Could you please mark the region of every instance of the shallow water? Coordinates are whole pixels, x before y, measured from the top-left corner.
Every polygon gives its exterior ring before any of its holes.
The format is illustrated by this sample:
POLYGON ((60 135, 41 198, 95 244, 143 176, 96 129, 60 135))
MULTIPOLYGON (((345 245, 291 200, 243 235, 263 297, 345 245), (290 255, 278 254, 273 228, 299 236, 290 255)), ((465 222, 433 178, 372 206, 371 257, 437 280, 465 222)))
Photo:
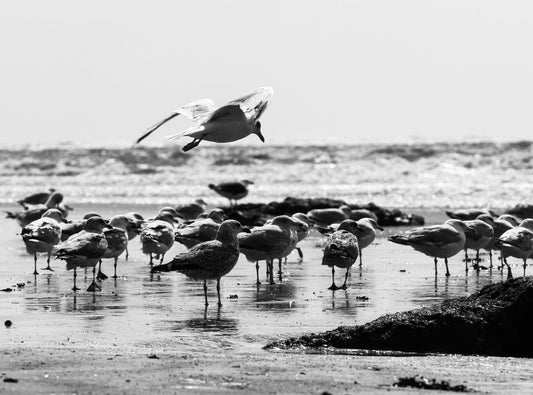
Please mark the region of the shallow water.
MULTIPOLYGON (((141 252, 138 237, 130 242, 130 258, 127 262, 121 257, 118 267, 119 278, 101 282, 102 291, 93 294, 85 291, 91 280, 91 272, 85 278, 81 269, 77 284, 83 289, 76 294, 72 292, 72 272, 66 272, 64 262, 54 261, 52 265, 55 271, 51 274, 41 270, 39 276, 33 276, 33 259, 26 253, 14 221, 1 218, 0 251, 0 289, 24 282, 26 287, 9 292, 0 292, 0 321, 12 320, 12 328, 1 328, 0 344, 15 343, 58 345, 67 344, 87 345, 96 348, 118 347, 122 349, 157 346, 179 350, 247 349, 257 349, 271 340, 331 329, 340 325, 362 324, 385 314, 430 305, 452 297, 468 295, 486 285, 504 279, 499 271, 482 271, 479 275, 471 270, 466 277, 461 255, 452 258, 450 264, 451 277, 445 278, 443 267, 435 279, 431 259, 408 248, 387 242, 386 235, 404 230, 400 228, 387 229, 372 246, 364 250, 362 269, 354 266, 347 290, 332 292, 327 289, 331 282, 331 270, 320 265, 324 237, 314 232, 303 244, 304 262, 298 262, 296 253, 292 254, 283 268, 283 281, 274 285, 255 285, 255 266, 242 256, 234 270, 222 280, 223 307, 217 308, 215 282, 209 284, 209 307, 204 312, 203 285, 178 273, 149 274, 148 260, 141 252)), ((105 216, 136 210, 147 216, 153 215, 157 206, 107 205, 78 205, 75 212, 80 216, 87 211, 96 211, 105 216)), ((445 218, 440 209, 422 211, 429 223, 437 223, 445 218)), ((104 272, 113 275, 113 266, 111 260, 104 263, 104 272)), ((183 246, 175 244, 168 256, 184 250, 183 246)), ((344 271, 337 270, 337 282, 342 283, 344 271)), ((261 277, 265 278, 265 265, 261 264, 261 277)), ((43 257, 37 267, 46 266, 43 257)), ((517 260, 514 274, 520 274, 517 260)))

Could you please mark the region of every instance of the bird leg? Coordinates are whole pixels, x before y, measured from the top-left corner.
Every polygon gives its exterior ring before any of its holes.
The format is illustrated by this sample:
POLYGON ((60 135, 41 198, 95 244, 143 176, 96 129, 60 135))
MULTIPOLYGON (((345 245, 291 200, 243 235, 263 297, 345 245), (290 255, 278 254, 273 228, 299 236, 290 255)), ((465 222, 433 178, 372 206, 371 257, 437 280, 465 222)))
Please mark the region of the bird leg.
POLYGON ((468 272, 469 271, 468 264, 468 253, 466 247, 465 249, 465 260, 464 258, 465 266, 465 272, 468 272))
POLYGON ((108 278, 108 276, 103 273, 101 269, 102 263, 102 259, 100 259, 99 263, 99 267, 97 277, 95 277, 99 280, 104 280, 108 278))
POLYGON ((362 258, 362 249, 360 249, 359 252, 359 258, 360 260, 359 265, 361 268, 363 263, 362 258))
POLYGON ((74 271, 73 278, 74 282, 72 290, 75 292, 79 290, 80 288, 79 289, 76 285, 77 272, 76 269, 77 269, 75 266, 74 271))
POLYGON ((269 283, 270 285, 274 285, 275 284, 274 280, 273 265, 273 259, 268 261, 269 269, 269 283))
POLYGON ((46 268, 42 268, 42 270, 45 270, 52 271, 54 270, 50 267, 51 251, 48 252, 47 262, 47 266, 46 268))
POLYGON ((259 280, 259 261, 256 261, 256 284, 259 285, 262 283, 259 280))
POLYGON ((523 277, 526 277, 526 268, 527 266, 526 259, 523 259, 523 277))
POLYGON ((34 256, 34 273, 32 274, 36 275, 40 274, 37 271, 37 267, 36 269, 37 263, 37 254, 35 251, 34 256))
MULTIPOLYGON (((505 258, 502 254, 502 259, 504 264, 506 265, 508 270, 507 271, 507 279, 512 279, 513 277, 510 265, 508 263, 506 257, 505 258)), ((502 263, 502 267, 503 269, 503 265, 502 263)))
POLYGON ((96 266, 97 265, 93 266, 93 280, 89 287, 87 289, 88 292, 94 292, 97 290, 101 290, 101 288, 97 285, 96 280, 96 266))
POLYGON ((346 270, 344 283, 343 284, 340 288, 341 289, 347 289, 347 281, 349 273, 350 268, 349 266, 346 270))
POLYGON ((334 276, 335 270, 333 265, 332 268, 332 285, 327 289, 332 290, 337 290, 340 288, 335 285, 335 280, 334 276))
POLYGON ((158 263, 162 264, 164 259, 165 253, 164 253, 162 254, 161 255, 160 262, 158 263))
POLYGON ((299 261, 303 261, 303 253, 300 247, 296 247, 297 252, 299 256, 299 261))
POLYGON ((435 272, 435 276, 437 276, 438 272, 437 266, 438 260, 435 256, 434 258, 434 262, 435 272))
POLYGON ((204 279, 203 286, 204 290, 205 304, 206 308, 208 306, 207 291, 207 285, 205 277, 204 279))
POLYGON ((129 252, 127 246, 125 252, 126 252, 125 259, 127 261, 129 257, 129 252))
POLYGON ((221 307, 222 306, 220 294, 220 278, 218 278, 217 281, 217 286, 218 302, 218 307, 221 307))
POLYGON ((148 254, 150 255, 150 259, 149 264, 151 267, 153 264, 153 258, 152 253, 148 254))
POLYGON ((489 250, 489 255, 490 265, 490 269, 494 268, 493 267, 492 254, 492 250, 489 250))
POLYGON ((199 138, 194 138, 192 142, 189 143, 182 147, 182 151, 185 152, 186 152, 194 148, 199 145, 200 142, 202 141, 203 137, 199 138))
POLYGON ((113 278, 116 279, 117 277, 117 273, 116 268, 117 270, 118 257, 115 257, 114 260, 114 273, 113 278))
POLYGON ((475 261, 474 268, 479 274, 480 269, 480 265, 479 264, 480 260, 479 255, 479 250, 480 249, 476 250, 476 256, 475 261))
POLYGON ((448 266, 448 258, 445 258, 446 273, 445 276, 448 277, 450 276, 450 274, 448 266))

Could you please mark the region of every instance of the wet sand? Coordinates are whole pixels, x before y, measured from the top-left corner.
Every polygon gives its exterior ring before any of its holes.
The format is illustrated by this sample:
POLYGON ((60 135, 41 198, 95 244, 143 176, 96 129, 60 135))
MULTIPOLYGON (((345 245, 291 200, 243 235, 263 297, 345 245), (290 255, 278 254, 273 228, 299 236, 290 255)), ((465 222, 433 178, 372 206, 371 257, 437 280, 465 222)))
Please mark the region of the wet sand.
MULTIPOLYGON (((374 245, 364 250, 363 268, 354 267, 347 291, 329 292, 331 271, 320 265, 322 236, 315 234, 303 244, 304 262, 297 262, 297 254, 292 254, 283 269, 283 281, 275 285, 255 285, 255 267, 242 257, 234 270, 222 280, 223 307, 217 309, 215 284, 210 284, 209 297, 212 304, 204 311, 202 285, 177 273, 150 275, 146 257, 141 254, 138 238, 131 241, 129 262, 119 261, 118 280, 108 279, 102 283, 102 291, 92 294, 85 291, 90 281, 90 274, 78 278, 82 290, 76 296, 72 291, 72 272, 66 272, 63 262, 52 262, 55 272, 34 277, 31 257, 25 253, 23 244, 17 235, 19 229, 15 222, 1 219, 0 250, 4 258, 0 266, 0 289, 23 282, 26 287, 9 293, 0 292, 0 321, 13 320, 11 328, 0 327, 0 376, 18 379, 18 383, 0 382, 0 391, 51 393, 141 393, 149 391, 162 392, 321 393, 386 392, 398 377, 419 374, 489 392, 524 393, 533 392, 533 363, 528 359, 451 356, 400 356, 318 355, 268 352, 261 349, 268 341, 326 330, 339 326, 365 323, 383 314, 425 306, 452 297, 467 295, 490 283, 503 280, 499 271, 469 272, 466 277, 460 256, 451 259, 451 277, 434 277, 432 260, 407 248, 387 242, 384 237, 401 229, 388 229, 374 245)), ((79 216, 86 211, 98 211, 104 215, 135 210, 149 217, 157 207, 115 205, 77 206, 76 210, 79 216)), ((443 220, 441 210, 422 212, 431 224, 443 220)), ((112 262, 104 263, 104 271, 112 276, 112 262)), ((168 255, 184 250, 183 246, 175 245, 168 255)), ((513 262, 515 274, 520 274, 519 262, 513 262)), ((338 281, 342 281, 342 272, 338 271, 338 281)), ((264 263, 260 271, 264 280, 264 263)))

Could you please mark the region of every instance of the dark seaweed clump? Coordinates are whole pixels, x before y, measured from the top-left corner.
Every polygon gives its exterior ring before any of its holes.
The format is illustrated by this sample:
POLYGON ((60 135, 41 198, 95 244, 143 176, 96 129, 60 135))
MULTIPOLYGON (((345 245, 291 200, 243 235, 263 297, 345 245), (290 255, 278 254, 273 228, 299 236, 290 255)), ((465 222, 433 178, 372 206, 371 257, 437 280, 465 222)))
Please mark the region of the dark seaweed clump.
POLYGON ((444 391, 463 392, 472 392, 469 388, 462 384, 456 385, 451 385, 449 381, 444 380, 440 381, 433 379, 426 378, 423 376, 416 375, 418 376, 406 377, 402 377, 398 379, 399 380, 392 385, 395 387, 407 387, 423 389, 427 389, 444 391))
POLYGON ((527 336, 531 327, 531 311, 533 311, 533 277, 514 279, 486 286, 476 293, 468 297, 451 299, 435 306, 387 315, 361 326, 343 326, 333 330, 317 334, 312 334, 268 344, 265 348, 272 349, 334 347, 338 348, 448 353, 471 354, 517 357, 533 357, 533 343, 528 341, 527 336))
POLYGON ((304 198, 286 197, 283 201, 279 202, 275 201, 267 204, 261 203, 251 203, 239 204, 234 210, 226 209, 226 214, 231 218, 240 221, 242 224, 250 226, 258 226, 264 224, 270 217, 281 215, 292 215, 298 212, 307 213, 309 210, 336 207, 347 204, 353 209, 366 209, 377 215, 378 223, 382 226, 396 226, 411 225, 416 226, 424 224, 424 218, 418 215, 404 212, 398 208, 390 209, 383 208, 372 203, 363 205, 349 204, 342 200, 327 198, 304 198))

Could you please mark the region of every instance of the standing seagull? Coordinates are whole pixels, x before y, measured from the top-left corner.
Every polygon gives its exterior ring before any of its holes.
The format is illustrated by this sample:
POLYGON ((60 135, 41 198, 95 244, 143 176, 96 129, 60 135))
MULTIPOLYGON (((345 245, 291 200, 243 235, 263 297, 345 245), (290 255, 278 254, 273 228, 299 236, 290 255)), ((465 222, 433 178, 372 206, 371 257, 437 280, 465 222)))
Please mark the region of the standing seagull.
POLYGON ((479 261, 480 263, 479 250, 488 246, 494 236, 494 228, 486 221, 490 221, 493 218, 484 214, 478 217, 477 219, 473 220, 463 221, 468 225, 468 229, 465 233, 466 238, 464 250, 465 252, 465 272, 468 272, 468 260, 469 260, 467 251, 469 248, 476 250, 476 257, 474 266, 475 270, 479 272, 480 268, 479 261))
POLYGON ((446 267, 446 276, 450 276, 448 265, 448 258, 452 257, 461 251, 464 247, 466 239, 465 232, 467 226, 464 222, 454 219, 450 219, 443 224, 417 228, 411 230, 405 235, 393 235, 387 239, 391 242, 404 245, 409 245, 416 250, 434 258, 435 270, 435 275, 437 275, 437 258, 444 258, 446 267))
POLYGON ((73 235, 66 240, 55 247, 55 254, 58 258, 66 261, 67 270, 74 269, 74 284, 72 290, 77 292, 76 279, 76 269, 79 267, 93 267, 93 281, 86 291, 93 292, 100 288, 96 283, 96 265, 104 254, 108 246, 103 230, 112 228, 102 217, 91 217, 86 222, 82 231, 73 235))
POLYGON ((101 280, 104 280, 108 278, 101 270, 102 263, 102 259, 114 258, 114 273, 113 278, 117 279, 117 267, 118 257, 127 249, 128 241, 128 236, 127 232, 129 228, 136 225, 131 219, 123 215, 119 215, 111 218, 110 223, 113 229, 104 230, 104 235, 106 239, 108 246, 100 260, 97 278, 101 280))
POLYGON ((180 205, 175 208, 176 212, 180 215, 186 220, 194 220, 198 218, 198 216, 205 212, 205 207, 206 209, 207 203, 202 199, 197 199, 192 203, 188 204, 180 205))
POLYGON ((237 234, 244 231, 240 223, 234 220, 226 220, 221 224, 215 240, 205 242, 194 246, 186 252, 178 254, 170 263, 156 266, 152 268, 151 272, 172 271, 178 271, 194 279, 203 280, 204 293, 206 306, 208 305, 207 294, 207 279, 217 279, 218 307, 222 305, 220 297, 220 278, 230 272, 238 261, 239 253, 239 243, 237 239, 237 234))
POLYGON ((343 205, 338 208, 330 208, 316 209, 310 210, 307 214, 308 217, 320 226, 328 226, 335 223, 340 223, 345 220, 350 218, 351 212, 350 206, 343 205))
POLYGON ((28 210, 27 204, 28 205, 36 205, 45 204, 47 201, 49 197, 55 190, 54 188, 50 188, 48 192, 41 192, 30 195, 16 202, 19 204, 25 209, 23 210, 28 210))
POLYGON ((142 245, 142 250, 144 254, 150 254, 150 260, 149 264, 153 265, 153 254, 160 258, 160 263, 162 263, 166 252, 173 246, 174 240, 174 229, 175 217, 169 212, 161 212, 155 219, 144 224, 140 233, 140 237, 142 245))
POLYGON ((250 134, 256 134, 264 143, 264 138, 261 132, 261 124, 258 120, 266 108, 273 94, 273 89, 269 87, 261 87, 217 109, 212 99, 201 99, 179 108, 166 118, 149 128, 135 143, 139 143, 162 125, 178 115, 183 115, 192 120, 193 126, 181 132, 168 137, 170 139, 176 139, 184 136, 193 138, 193 141, 181 148, 185 152, 197 146, 202 140, 220 143, 232 142, 246 137, 250 134))
POLYGON ((49 209, 43 214, 41 218, 30 223, 23 228, 21 234, 28 253, 34 255, 34 275, 38 275, 37 268, 37 252, 45 252, 48 254, 47 261, 47 267, 42 269, 52 271, 50 264, 50 257, 54 246, 60 243, 61 239, 61 228, 59 222, 65 222, 60 211, 56 209, 49 209))
POLYGON ((526 219, 520 223, 517 227, 511 229, 505 232, 500 236, 496 245, 500 248, 503 260, 502 267, 504 263, 508 270, 508 278, 513 278, 511 269, 507 261, 507 257, 513 257, 523 259, 523 275, 526 276, 527 259, 533 254, 533 219, 526 219))
POLYGON ((220 225, 225 219, 224 212, 220 209, 217 208, 212 210, 208 213, 207 218, 198 219, 189 224, 177 229, 175 232, 175 241, 176 241, 184 245, 189 249, 195 245, 206 241, 215 240, 218 232, 220 225))
POLYGON ((243 180, 231 182, 225 182, 217 184, 209 184, 208 187, 220 195, 229 199, 230 203, 230 208, 235 207, 236 201, 241 199, 247 196, 249 192, 248 186, 254 184, 253 182, 249 180, 243 179, 243 180))
POLYGON ((356 229, 358 225, 352 220, 342 221, 339 227, 339 230, 336 231, 328 237, 324 250, 322 261, 322 265, 326 265, 332 267, 332 284, 328 289, 332 290, 345 289, 350 267, 354 264, 359 255, 358 240, 354 233, 355 229, 351 229, 352 224, 346 221, 351 221, 355 226, 356 229), (335 274, 335 266, 346 269, 344 284, 340 287, 336 286, 334 274, 335 274))
POLYGON ((362 218, 357 221, 358 226, 353 233, 356 235, 358 242, 360 258, 359 266, 362 266, 362 253, 363 249, 369 246, 375 240, 376 236, 376 230, 384 231, 384 228, 377 223, 375 219, 371 218, 362 218))
POLYGON ((16 219, 17 223, 23 228, 31 222, 41 218, 42 216, 48 209, 55 208, 61 211, 64 217, 66 217, 66 214, 59 205, 63 200, 63 195, 58 192, 53 192, 48 198, 44 206, 33 209, 20 212, 14 212, 6 211, 6 218, 16 219))

